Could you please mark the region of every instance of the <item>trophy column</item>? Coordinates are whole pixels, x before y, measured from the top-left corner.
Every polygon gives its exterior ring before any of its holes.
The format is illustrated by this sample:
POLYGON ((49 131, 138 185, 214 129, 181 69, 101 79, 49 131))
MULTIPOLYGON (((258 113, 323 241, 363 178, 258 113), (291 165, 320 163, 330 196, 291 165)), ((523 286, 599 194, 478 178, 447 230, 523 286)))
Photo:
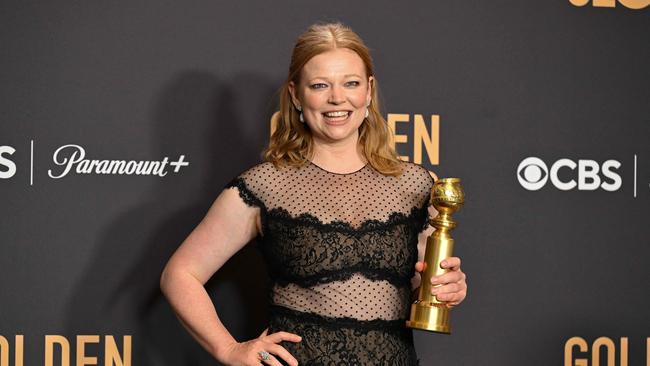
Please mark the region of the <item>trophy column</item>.
POLYGON ((438 212, 438 216, 428 221, 436 229, 427 239, 424 261, 425 268, 421 275, 421 281, 418 298, 411 306, 410 318, 406 323, 407 327, 448 334, 450 333, 450 310, 445 303, 437 300, 431 293, 432 285, 430 281, 431 277, 443 274, 448 271, 441 268, 439 264, 443 260, 453 255, 454 240, 449 233, 456 227, 456 223, 450 216, 464 204, 464 193, 460 185, 460 178, 444 178, 435 182, 431 192, 430 202, 438 212))

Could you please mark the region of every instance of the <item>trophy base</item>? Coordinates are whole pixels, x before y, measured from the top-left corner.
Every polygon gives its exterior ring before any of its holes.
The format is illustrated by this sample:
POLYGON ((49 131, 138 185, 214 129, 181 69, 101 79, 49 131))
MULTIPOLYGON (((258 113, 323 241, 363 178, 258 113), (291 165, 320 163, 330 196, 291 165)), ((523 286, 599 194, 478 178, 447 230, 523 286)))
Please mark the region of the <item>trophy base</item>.
POLYGON ((450 316, 450 309, 443 304, 438 304, 434 303, 426 304, 423 302, 412 303, 410 320, 406 321, 406 326, 411 328, 445 334, 451 334, 451 329, 449 324, 450 316))

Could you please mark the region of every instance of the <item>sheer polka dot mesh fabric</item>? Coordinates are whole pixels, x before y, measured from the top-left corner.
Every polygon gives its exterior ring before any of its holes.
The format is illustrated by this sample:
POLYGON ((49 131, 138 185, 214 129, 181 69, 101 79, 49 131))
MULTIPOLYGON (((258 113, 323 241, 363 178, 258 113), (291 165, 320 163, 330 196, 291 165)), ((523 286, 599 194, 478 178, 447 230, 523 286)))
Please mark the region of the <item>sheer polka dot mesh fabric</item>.
POLYGON ((299 168, 278 168, 267 162, 252 167, 228 183, 225 187, 237 189, 245 204, 260 208, 262 227, 260 245, 272 281, 270 330, 294 331, 304 337, 299 344, 283 343, 302 364, 368 364, 413 365, 417 364, 410 331, 403 326, 409 310, 410 281, 417 258, 417 235, 426 228, 428 200, 433 181, 427 170, 416 164, 403 162, 404 172, 398 177, 384 176, 368 165, 352 173, 340 174, 327 171, 312 163, 299 168))

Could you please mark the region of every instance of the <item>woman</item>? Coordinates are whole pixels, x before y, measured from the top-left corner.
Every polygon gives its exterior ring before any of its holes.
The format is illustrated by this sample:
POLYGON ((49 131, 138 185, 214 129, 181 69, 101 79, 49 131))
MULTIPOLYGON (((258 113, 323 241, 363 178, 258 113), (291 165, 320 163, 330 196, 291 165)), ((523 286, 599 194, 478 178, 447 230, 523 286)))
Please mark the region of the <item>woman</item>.
MULTIPOLYGON (((428 201, 433 179, 420 165, 399 161, 389 143, 389 132, 378 108, 377 83, 368 49, 354 32, 339 23, 311 26, 298 40, 294 48, 287 80, 281 91, 280 121, 264 154, 266 162, 252 167, 230 182, 216 200, 202 221, 182 244, 169 261, 161 277, 161 287, 181 321, 196 340, 219 361, 227 365, 335 364, 356 365, 417 365, 411 332, 403 325, 409 310, 409 293, 420 282, 414 271, 421 272, 425 239, 433 229, 427 225, 428 201), (270 325, 257 339, 239 343, 231 336, 220 321, 203 285, 229 258, 257 235, 261 235, 261 247, 272 281, 270 325)), ((428 279, 439 286, 432 290, 438 299, 454 306, 464 300, 467 287, 459 258, 446 258, 441 265, 450 271, 438 278, 428 279)))

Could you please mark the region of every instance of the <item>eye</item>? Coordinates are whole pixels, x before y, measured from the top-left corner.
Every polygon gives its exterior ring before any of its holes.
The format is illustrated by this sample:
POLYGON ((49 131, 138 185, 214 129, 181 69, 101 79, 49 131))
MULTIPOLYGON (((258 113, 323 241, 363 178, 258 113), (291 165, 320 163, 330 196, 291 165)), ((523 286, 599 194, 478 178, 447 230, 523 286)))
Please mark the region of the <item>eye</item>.
POLYGON ((327 85, 323 83, 314 83, 316 84, 312 84, 311 83, 310 88, 315 89, 321 89, 327 87, 327 85))
POLYGON ((360 82, 358 81, 350 81, 345 83, 346 86, 355 87, 360 85, 360 82))

